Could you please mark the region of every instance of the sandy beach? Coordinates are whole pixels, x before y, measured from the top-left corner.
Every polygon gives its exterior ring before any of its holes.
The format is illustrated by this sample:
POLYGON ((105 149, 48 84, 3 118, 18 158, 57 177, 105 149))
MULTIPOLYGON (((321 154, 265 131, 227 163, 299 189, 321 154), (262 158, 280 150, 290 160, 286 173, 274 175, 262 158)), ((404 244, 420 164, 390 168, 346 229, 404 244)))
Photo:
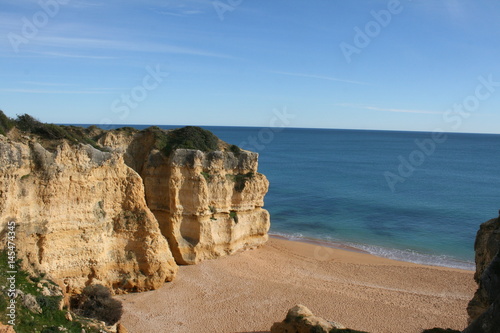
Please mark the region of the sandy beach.
POLYGON ((265 245, 258 249, 239 253, 235 255, 190 266, 181 266, 176 279, 156 291, 118 296, 125 306, 122 322, 131 333, 165 332, 215 332, 219 333, 240 332, 268 332, 274 322, 283 320, 288 309, 297 304, 304 304, 316 315, 339 322, 350 328, 377 333, 418 333, 423 329, 436 327, 464 329, 467 320, 466 307, 476 288, 473 278, 473 272, 447 268, 425 266, 385 259, 362 253, 325 247, 313 244, 271 238, 265 245))

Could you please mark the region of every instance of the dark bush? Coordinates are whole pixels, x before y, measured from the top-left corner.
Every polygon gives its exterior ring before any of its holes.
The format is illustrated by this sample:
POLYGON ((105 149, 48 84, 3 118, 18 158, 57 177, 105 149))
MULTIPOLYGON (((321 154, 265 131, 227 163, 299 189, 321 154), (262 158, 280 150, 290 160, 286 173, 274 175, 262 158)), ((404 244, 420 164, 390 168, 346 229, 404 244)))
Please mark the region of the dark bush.
POLYGON ((42 124, 32 131, 33 133, 37 134, 46 139, 53 140, 65 139, 65 138, 70 140, 73 139, 71 135, 63 128, 60 126, 53 124, 42 124))
POLYGON ((37 302, 42 309, 44 311, 48 310, 52 311, 56 311, 59 309, 60 297, 52 296, 37 295, 36 298, 37 302))
POLYGON ((423 331, 422 333, 460 333, 460 331, 454 330, 447 328, 449 329, 436 328, 432 328, 434 329, 428 329, 423 331))
POLYGON ((234 187, 236 191, 242 193, 246 185, 247 181, 248 181, 254 177, 254 176, 253 172, 250 172, 246 174, 239 174, 234 176, 235 185, 234 187))
POLYGON ((77 295, 72 299, 71 304, 75 313, 85 317, 92 318, 103 321, 108 325, 113 325, 119 321, 123 313, 123 310, 121 302, 112 298, 110 291, 105 287, 101 285, 92 285, 85 287, 81 295, 77 295))
POLYGON ((10 118, 6 116, 2 110, 0 110, 0 134, 6 135, 14 126, 14 121, 10 118))
POLYGON ((174 130, 168 133, 165 147, 163 151, 167 156, 176 149, 193 149, 208 152, 217 150, 218 148, 219 139, 210 131, 194 126, 189 126, 174 130))
POLYGON ((15 121, 16 125, 20 130, 33 133, 43 124, 33 117, 27 114, 22 114, 24 115, 18 115, 17 119, 15 121))
POLYGON ((242 152, 241 148, 233 144, 233 145, 230 146, 229 150, 235 154, 237 157, 242 152))

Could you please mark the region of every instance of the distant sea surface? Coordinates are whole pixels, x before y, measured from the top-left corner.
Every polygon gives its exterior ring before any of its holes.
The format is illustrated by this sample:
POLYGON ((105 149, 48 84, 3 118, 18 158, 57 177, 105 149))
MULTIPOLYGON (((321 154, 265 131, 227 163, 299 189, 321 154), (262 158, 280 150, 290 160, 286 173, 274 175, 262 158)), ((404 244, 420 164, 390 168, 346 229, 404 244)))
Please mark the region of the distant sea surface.
MULTIPOLYGON (((259 153, 259 171, 267 176, 271 186, 265 200, 265 207, 271 214, 271 233, 293 240, 317 240, 329 242, 334 246, 349 246, 375 255, 410 262, 474 270, 474 239, 480 224, 497 216, 500 208, 500 135, 472 134, 448 134, 432 146, 432 133, 415 132, 303 129, 286 128, 281 130, 237 127, 209 127, 204 127, 228 143, 239 145, 259 153)), ((179 126, 159 126, 163 128, 174 128, 179 126)), ((133 126, 140 129, 147 126, 133 126)))

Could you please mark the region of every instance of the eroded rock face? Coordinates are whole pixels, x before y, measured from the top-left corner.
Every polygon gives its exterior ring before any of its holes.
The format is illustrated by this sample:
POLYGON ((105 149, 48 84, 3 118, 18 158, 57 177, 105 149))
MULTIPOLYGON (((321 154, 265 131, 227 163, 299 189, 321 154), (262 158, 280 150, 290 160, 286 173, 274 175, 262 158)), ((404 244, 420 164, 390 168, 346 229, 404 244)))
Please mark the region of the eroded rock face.
POLYGON ((327 333, 335 331, 335 329, 345 329, 345 327, 338 323, 326 320, 316 316, 306 307, 299 304, 289 310, 285 319, 283 322, 274 323, 271 329, 271 333, 309 333, 313 332, 322 333, 327 333))
POLYGON ((177 267, 167 243, 159 229, 157 220, 146 205, 143 182, 139 175, 125 164, 120 154, 102 152, 87 145, 70 146, 66 143, 61 143, 55 152, 49 152, 36 142, 14 142, 0 135, 0 228, 4 239, 9 221, 15 221, 17 226, 15 241, 18 247, 18 257, 23 260, 23 269, 34 272, 45 272, 65 287, 67 292, 78 292, 88 284, 97 283, 119 290, 145 290, 157 288, 174 277, 177 267))
POLYGON ((263 209, 263 199, 268 190, 269 183, 264 175, 258 173, 258 153, 242 152, 237 156, 230 152, 217 151, 206 153, 194 150, 178 149, 168 158, 158 151, 152 151, 142 169, 142 175, 146 190, 146 199, 150 208, 158 220, 163 234, 168 240, 176 261, 180 264, 193 264, 203 260, 215 258, 261 245, 267 241, 270 224, 269 213, 263 209))
MULTIPOLYGON (((467 310, 469 315, 469 324, 486 312, 498 298, 498 293, 500 289, 500 271, 495 268, 494 259, 498 260, 500 245, 500 219, 496 218, 482 224, 477 234, 475 244, 475 250, 476 272, 474 276, 475 280, 478 284, 478 289, 475 294, 473 299, 469 303, 467 310)), ((500 312, 497 316, 500 317, 500 312)))
MULTIPOLYGON (((496 333, 500 332, 500 252, 497 252, 497 254, 481 276, 479 286, 478 293, 484 294, 484 298, 489 305, 478 317, 474 319, 470 325, 462 333, 496 333)), ((473 303, 474 299, 470 302, 473 303)))
POLYGON ((141 131, 129 128, 113 131, 87 130, 86 134, 99 136, 96 146, 105 147, 109 152, 98 150, 89 145, 77 144, 70 145, 65 140, 50 140, 13 129, 8 137, 0 135, 0 236, 5 239, 8 223, 13 221, 17 224, 16 239, 24 268, 31 272, 44 272, 63 286, 66 292, 78 292, 87 285, 98 283, 112 288, 118 292, 128 290, 138 291, 158 288, 163 282, 173 280, 178 264, 191 264, 259 246, 267 240, 270 223, 269 213, 261 207, 269 185, 265 176, 258 173, 258 154, 244 151, 230 152, 226 143, 219 141, 221 151, 206 153, 196 150, 177 149, 169 157, 159 150, 168 138, 168 133, 158 128, 141 131))
POLYGON ((478 288, 473 298, 469 303, 467 310, 469 315, 469 326, 462 332, 467 333, 496 333, 500 332, 500 218, 496 218, 482 224, 477 234, 475 245, 476 257, 476 272, 474 278, 478 284, 478 288))

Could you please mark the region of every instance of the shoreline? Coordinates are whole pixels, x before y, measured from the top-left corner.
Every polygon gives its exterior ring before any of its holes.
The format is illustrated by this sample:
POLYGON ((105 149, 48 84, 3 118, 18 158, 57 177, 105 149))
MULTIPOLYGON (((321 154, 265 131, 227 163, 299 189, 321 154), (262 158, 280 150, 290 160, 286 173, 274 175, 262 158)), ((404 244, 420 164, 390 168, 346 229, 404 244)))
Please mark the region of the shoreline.
POLYGON ((473 272, 454 268, 421 265, 379 257, 360 252, 271 237, 262 247, 190 266, 181 266, 176 279, 157 290, 143 293, 117 296, 123 303, 124 311, 122 322, 130 333, 149 332, 215 332, 220 333, 245 332, 268 332, 273 323, 284 320, 287 310, 297 304, 303 304, 319 317, 339 322, 350 328, 375 333, 419 333, 424 329, 438 327, 462 330, 467 324, 466 307, 477 287, 473 279, 473 272))
POLYGON ((343 250, 361 253, 387 259, 422 265, 426 266, 454 268, 469 271, 475 271, 475 263, 472 261, 466 261, 444 255, 434 255, 421 253, 410 250, 402 250, 393 248, 389 248, 375 245, 361 244, 355 244, 347 242, 326 240, 310 237, 289 235, 277 233, 269 233, 270 238, 275 238, 295 242, 300 242, 343 250))

